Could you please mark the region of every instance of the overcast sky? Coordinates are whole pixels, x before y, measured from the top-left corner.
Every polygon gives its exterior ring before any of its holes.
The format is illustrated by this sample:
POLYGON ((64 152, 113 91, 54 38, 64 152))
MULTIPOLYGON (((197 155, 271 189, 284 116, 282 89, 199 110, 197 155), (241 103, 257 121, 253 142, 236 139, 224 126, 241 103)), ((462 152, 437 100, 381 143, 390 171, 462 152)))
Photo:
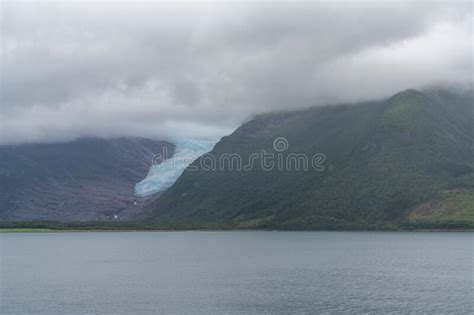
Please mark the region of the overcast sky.
POLYGON ((472 79, 473 20, 472 5, 468 2, 368 3, 364 5, 341 2, 319 4, 221 3, 198 4, 156 3, 127 4, 115 2, 98 4, 83 2, 57 4, 1 3, 1 35, 2 42, 1 79, 0 144, 12 143, 62 141, 84 136, 143 136, 155 138, 204 137, 225 135, 251 116, 260 112, 385 97, 404 89, 436 84, 464 84, 472 79))

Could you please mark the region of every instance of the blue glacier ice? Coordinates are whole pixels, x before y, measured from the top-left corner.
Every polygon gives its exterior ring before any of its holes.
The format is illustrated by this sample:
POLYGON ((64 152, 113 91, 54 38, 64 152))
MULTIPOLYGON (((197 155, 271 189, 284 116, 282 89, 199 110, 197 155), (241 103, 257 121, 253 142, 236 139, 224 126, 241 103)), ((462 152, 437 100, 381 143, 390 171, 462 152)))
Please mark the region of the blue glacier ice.
POLYGON ((212 149, 218 140, 206 140, 184 139, 173 141, 175 145, 175 151, 172 157, 157 165, 152 165, 145 179, 139 182, 135 186, 135 195, 142 197, 146 197, 165 190, 172 186, 187 166, 200 156, 212 150, 212 149))

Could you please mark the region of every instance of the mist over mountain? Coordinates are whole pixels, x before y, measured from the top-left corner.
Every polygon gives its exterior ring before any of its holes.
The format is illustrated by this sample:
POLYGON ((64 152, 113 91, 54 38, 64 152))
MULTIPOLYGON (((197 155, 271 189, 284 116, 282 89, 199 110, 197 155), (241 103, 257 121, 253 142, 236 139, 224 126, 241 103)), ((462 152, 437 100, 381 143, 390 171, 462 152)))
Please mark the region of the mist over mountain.
POLYGON ((408 88, 421 88, 433 84, 472 85, 472 2, 452 1, 426 2, 308 2, 286 3, 229 2, 195 3, 148 2, 132 3, 46 2, 36 3, 9 0, 0 5, 1 22, 0 35, 2 41, 0 111, 0 144, 43 143, 68 141, 83 137, 105 137, 136 136, 157 139, 220 137, 230 133, 244 121, 256 114, 285 109, 292 110, 314 105, 324 105, 384 98, 408 88))
POLYGON ((211 149, 215 142, 183 140, 172 143, 141 138, 84 139, 63 143, 0 146, 0 216, 5 221, 34 221, 41 220, 71 222, 77 221, 114 223, 121 222, 152 228, 213 228, 348 229, 417 227, 422 228, 464 228, 474 226, 473 93, 467 90, 431 89, 420 91, 412 89, 400 92, 387 99, 351 104, 312 107, 301 110, 276 112, 258 115, 244 123, 231 134, 220 139, 211 151, 198 158, 187 167, 197 156, 187 157, 185 153, 195 150, 201 154, 211 149))

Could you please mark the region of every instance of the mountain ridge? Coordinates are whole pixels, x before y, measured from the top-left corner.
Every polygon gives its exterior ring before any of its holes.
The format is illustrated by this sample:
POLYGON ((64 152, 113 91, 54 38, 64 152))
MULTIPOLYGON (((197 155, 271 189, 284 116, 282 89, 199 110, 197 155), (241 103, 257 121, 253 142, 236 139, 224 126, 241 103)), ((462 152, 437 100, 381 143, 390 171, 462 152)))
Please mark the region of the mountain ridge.
MULTIPOLYGON (((272 141, 282 136, 290 143, 287 153, 302 153, 310 156, 318 152, 326 155, 324 172, 265 172, 254 170, 250 172, 214 171, 185 171, 172 187, 151 205, 156 224, 182 226, 224 226, 238 228, 319 229, 410 225, 409 212, 421 204, 437 198, 439 191, 457 186, 473 188, 472 105, 472 93, 460 94, 439 90, 420 91, 411 89, 396 94, 389 99, 353 105, 318 107, 303 110, 272 113, 257 116, 217 143, 211 154, 218 157, 225 153, 237 153, 246 160, 251 153, 261 149, 272 150, 272 141)), ((437 226, 448 225, 471 226, 472 222, 448 222, 438 222, 437 226)), ((200 167, 198 159, 192 167, 200 167)))

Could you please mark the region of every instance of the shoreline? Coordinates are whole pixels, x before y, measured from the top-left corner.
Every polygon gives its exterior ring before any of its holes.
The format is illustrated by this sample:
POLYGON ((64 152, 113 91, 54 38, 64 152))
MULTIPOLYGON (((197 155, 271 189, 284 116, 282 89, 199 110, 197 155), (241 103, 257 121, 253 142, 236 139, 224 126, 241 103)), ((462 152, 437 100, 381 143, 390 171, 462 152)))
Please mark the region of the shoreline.
POLYGON ((78 232, 76 233, 99 232, 125 232, 129 233, 138 232, 358 232, 397 233, 416 232, 420 233, 435 232, 474 232, 474 229, 441 229, 437 228, 433 229, 407 229, 385 230, 380 229, 378 230, 365 229, 355 230, 346 230, 324 229, 299 230, 291 229, 293 230, 271 229, 211 229, 207 228, 199 229, 123 229, 59 229, 37 228, 0 228, 0 234, 5 233, 71 233, 78 232))

